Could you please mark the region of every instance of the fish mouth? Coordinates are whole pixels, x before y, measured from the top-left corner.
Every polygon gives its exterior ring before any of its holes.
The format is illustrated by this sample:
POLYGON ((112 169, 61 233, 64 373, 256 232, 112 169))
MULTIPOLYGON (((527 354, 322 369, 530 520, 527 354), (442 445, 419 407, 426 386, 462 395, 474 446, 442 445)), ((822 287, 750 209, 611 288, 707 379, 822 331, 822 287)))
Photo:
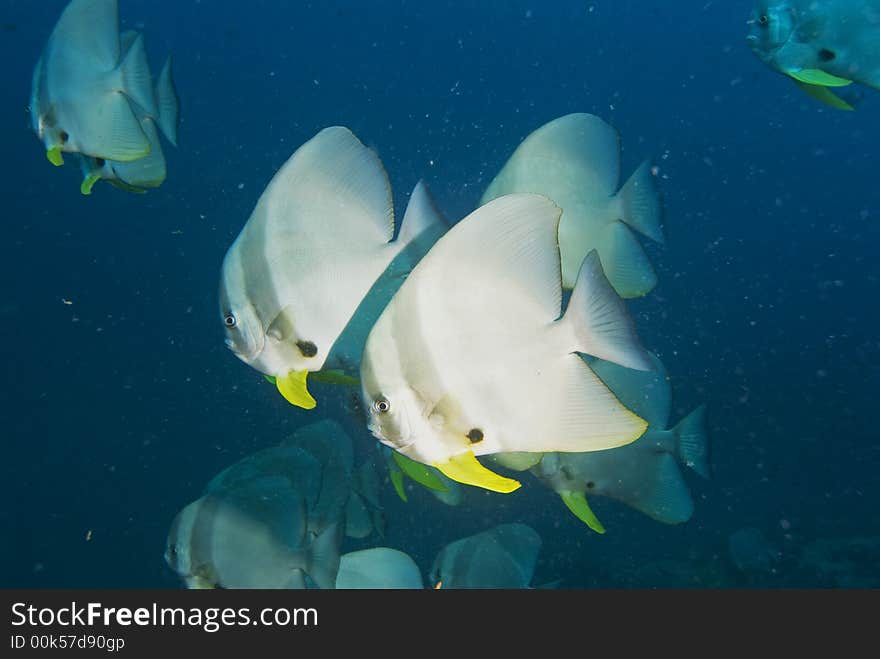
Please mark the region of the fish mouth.
POLYGON ((415 438, 404 442, 394 441, 386 438, 376 431, 376 430, 371 423, 368 427, 372 433, 379 441, 379 442, 388 447, 399 452, 404 452, 415 444, 415 438))
POLYGON ((238 348, 232 339, 226 338, 224 342, 227 348, 240 359, 246 363, 250 364, 259 356, 262 351, 262 347, 259 346, 250 351, 245 351, 238 348))

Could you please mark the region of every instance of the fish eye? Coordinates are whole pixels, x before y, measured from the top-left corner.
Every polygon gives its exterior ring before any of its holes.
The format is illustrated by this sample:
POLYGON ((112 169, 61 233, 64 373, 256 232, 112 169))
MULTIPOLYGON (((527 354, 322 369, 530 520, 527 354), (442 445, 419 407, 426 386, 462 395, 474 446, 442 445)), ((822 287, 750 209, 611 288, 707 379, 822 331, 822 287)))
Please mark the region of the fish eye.
POLYGON ((237 321, 235 317, 232 313, 227 313, 224 318, 224 324, 228 329, 232 329, 236 327, 237 321))
POLYGON ((383 397, 378 399, 374 403, 374 409, 379 413, 384 414, 390 411, 391 407, 390 402, 385 398, 383 397))
POLYGON ((763 14, 759 16, 758 20, 758 24, 764 26, 768 24, 769 22, 769 18, 767 14, 763 14))
POLYGON ((65 131, 61 131, 59 135, 59 138, 62 144, 66 144, 69 140, 69 134, 65 131))
POLYGON ((105 163, 105 159, 101 158, 96 158, 96 163, 97 167, 101 168, 104 167, 105 163))

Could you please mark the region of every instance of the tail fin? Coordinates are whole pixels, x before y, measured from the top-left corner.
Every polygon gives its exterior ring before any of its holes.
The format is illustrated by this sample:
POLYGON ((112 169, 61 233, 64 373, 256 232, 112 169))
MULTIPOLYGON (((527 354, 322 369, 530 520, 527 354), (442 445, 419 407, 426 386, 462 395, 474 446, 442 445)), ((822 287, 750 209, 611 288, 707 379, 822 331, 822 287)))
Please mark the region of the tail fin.
POLYGON ((685 482, 678 463, 674 457, 667 453, 658 453, 656 467, 652 469, 649 476, 632 495, 623 501, 632 507, 662 523, 669 524, 678 524, 688 521, 694 513, 694 504, 690 491, 685 482))
POLYGON ((633 173, 618 193, 622 206, 622 220, 628 225, 652 240, 662 244, 664 239, 660 224, 661 218, 661 207, 659 197, 652 170, 650 161, 646 160, 633 173))
POLYGON ((121 181, 136 188, 154 188, 160 186, 166 178, 166 163, 161 146, 157 129, 152 119, 145 116, 141 121, 141 127, 151 143, 151 152, 143 158, 130 162, 113 164, 113 170, 121 181))
POLYGON ((624 299, 637 298, 647 295, 657 285, 657 276, 644 250, 634 232, 622 221, 613 221, 602 229, 596 239, 596 247, 601 255, 604 273, 617 293, 624 299))
POLYGON ((179 99, 173 79, 171 70, 172 58, 169 54, 161 71, 156 81, 155 92, 157 103, 158 115, 157 120, 162 132, 172 145, 177 146, 179 121, 179 99))
POLYGON ((604 274, 597 252, 593 249, 584 259, 562 322, 571 325, 576 341, 573 350, 595 356, 628 368, 644 371, 652 370, 653 362, 650 355, 640 343, 634 324, 623 301, 615 291, 604 274))
POLYGON ((342 541, 343 529, 342 525, 337 522, 327 527, 318 537, 313 540, 307 565, 307 573, 317 586, 322 589, 334 589, 338 570, 340 557, 339 550, 342 541))
POLYGON ((709 444, 705 418, 705 405, 701 405, 694 410, 679 422, 672 430, 675 436, 676 444, 676 452, 682 463, 691 468, 704 478, 709 478, 711 473, 709 461, 709 444))
POLYGON ((133 40, 119 67, 121 77, 122 91, 142 109, 144 113, 153 117, 157 116, 157 105, 142 34, 138 34, 133 40))
POLYGON ((443 231, 448 227, 448 223, 438 208, 424 181, 419 180, 412 192, 401 225, 398 240, 403 247, 420 236, 427 235, 428 230, 433 237, 432 244, 443 231))

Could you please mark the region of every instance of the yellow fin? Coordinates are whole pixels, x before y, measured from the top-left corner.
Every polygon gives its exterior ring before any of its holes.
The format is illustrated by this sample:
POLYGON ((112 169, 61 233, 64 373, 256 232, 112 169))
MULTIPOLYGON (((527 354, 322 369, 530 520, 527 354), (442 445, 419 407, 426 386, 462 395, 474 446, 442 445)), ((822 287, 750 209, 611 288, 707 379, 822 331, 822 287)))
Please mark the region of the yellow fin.
POLYGON ((393 451, 392 456, 394 461, 402 471, 413 480, 427 488, 441 492, 447 492, 448 490, 441 480, 433 473, 429 469, 427 465, 414 461, 400 453, 393 451))
POLYGON ((90 174, 84 178, 80 188, 81 194, 86 195, 90 195, 93 187, 96 182, 101 179, 100 175, 94 174, 90 174))
POLYGON ((827 87, 840 87, 850 85, 854 81, 835 76, 818 69, 799 69, 801 70, 787 72, 787 74, 796 80, 807 84, 816 85, 827 87))
POLYGON ((606 530, 591 509, 583 492, 574 492, 568 491, 559 493, 563 501, 573 514, 586 524, 591 529, 600 534, 604 534, 606 530))
POLYGON ((806 83, 796 79, 795 82, 800 89, 813 98, 833 108, 841 110, 852 111, 856 109, 850 104, 826 87, 806 83))
POLYGON ((503 477, 484 467, 476 458, 473 452, 469 450, 467 452, 454 456, 444 463, 431 465, 453 480, 463 483, 502 493, 510 493, 521 487, 521 483, 515 480, 503 477))
POLYGON ((346 374, 338 370, 320 370, 322 371, 312 372, 312 380, 324 384, 351 386, 359 386, 361 381, 357 378, 346 374))
POLYGON ((47 150, 46 154, 47 158, 52 164, 56 166, 60 166, 64 164, 63 158, 61 154, 61 147, 56 146, 51 148, 47 150))
POLYGON ((403 484, 403 472, 395 465, 389 462, 389 473, 391 482, 397 494, 402 501, 406 503, 408 500, 403 484))
POLYGON ((276 385, 276 380, 275 376, 264 374, 264 378, 270 383, 274 385, 275 383, 276 385))
POLYGON ((296 406, 306 409, 313 409, 316 405, 316 401, 310 394, 307 389, 307 378, 309 371, 304 370, 302 371, 290 371, 286 376, 282 377, 276 376, 276 385, 279 391, 286 400, 296 406))

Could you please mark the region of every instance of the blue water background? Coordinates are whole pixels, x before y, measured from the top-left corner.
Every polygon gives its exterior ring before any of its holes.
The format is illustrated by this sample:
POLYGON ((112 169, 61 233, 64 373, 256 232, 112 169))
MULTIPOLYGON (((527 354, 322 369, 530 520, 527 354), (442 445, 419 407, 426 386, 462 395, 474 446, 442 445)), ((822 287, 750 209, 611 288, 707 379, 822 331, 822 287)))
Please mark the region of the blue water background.
MULTIPOLYGON (((877 246, 880 242, 878 91, 865 90, 856 113, 835 112, 811 100, 752 56, 744 39, 751 2, 670 2, 656 0, 290 2, 262 0, 120 0, 122 27, 143 29, 154 73, 171 51, 182 114, 179 148, 166 147, 169 175, 160 189, 135 197, 99 183, 90 197, 80 196, 77 167, 52 168, 30 126, 27 110, 32 68, 65 1, 2 0, 0 4, 4 156, 0 186, 4 234, 0 246, 3 452, 0 458, 0 585, 8 587, 179 587, 161 556, 170 520, 219 470, 323 414, 339 414, 346 394, 326 389, 319 409, 295 410, 224 347, 216 300, 219 264, 269 179, 295 148, 326 126, 342 123, 378 152, 390 175, 400 216, 413 184, 423 177, 450 219, 465 216, 521 138, 540 125, 568 112, 593 112, 621 132, 624 177, 649 155, 659 167, 667 244, 647 246, 660 278, 653 294, 630 304, 646 346, 660 354, 674 379, 674 421, 705 401, 712 442, 713 480, 686 473, 696 502, 695 516, 683 526, 665 526, 611 500, 594 498, 592 506, 609 531, 600 538, 571 516, 555 495, 530 478, 515 495, 473 494, 460 508, 447 508, 417 488, 404 505, 387 486, 388 544, 412 553, 425 572, 443 543, 505 521, 523 521, 537 529, 544 541, 535 582, 561 579, 566 587, 757 585, 836 585, 797 564, 801 549, 814 539, 880 535, 878 405, 880 362, 877 246), (789 560, 764 582, 743 581, 729 566, 726 541, 733 530, 758 526, 789 560)), ((852 570, 866 583, 879 580, 877 549, 852 570)), ((371 452, 374 441, 364 429, 354 437, 360 456, 371 452)))

